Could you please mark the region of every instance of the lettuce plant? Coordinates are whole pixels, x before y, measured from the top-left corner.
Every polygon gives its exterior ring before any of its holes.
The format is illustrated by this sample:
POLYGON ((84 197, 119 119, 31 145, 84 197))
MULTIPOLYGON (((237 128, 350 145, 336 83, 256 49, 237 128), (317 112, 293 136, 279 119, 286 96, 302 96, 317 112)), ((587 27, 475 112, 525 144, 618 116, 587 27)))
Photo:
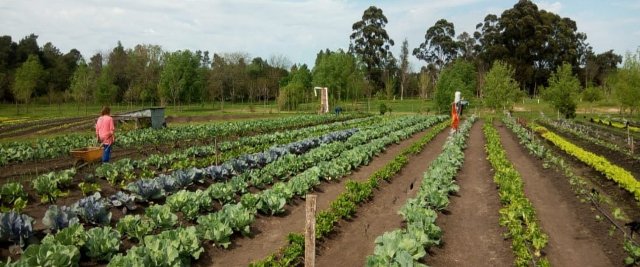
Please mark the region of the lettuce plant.
POLYGON ((165 229, 173 227, 177 222, 178 217, 173 213, 168 205, 158 205, 156 204, 145 209, 145 214, 158 228, 165 229))
POLYGON ((107 261, 111 259, 111 258, 119 249, 121 241, 120 240, 120 233, 108 226, 103 227, 97 227, 91 229, 86 232, 86 242, 83 247, 82 247, 88 257, 98 260, 107 261))

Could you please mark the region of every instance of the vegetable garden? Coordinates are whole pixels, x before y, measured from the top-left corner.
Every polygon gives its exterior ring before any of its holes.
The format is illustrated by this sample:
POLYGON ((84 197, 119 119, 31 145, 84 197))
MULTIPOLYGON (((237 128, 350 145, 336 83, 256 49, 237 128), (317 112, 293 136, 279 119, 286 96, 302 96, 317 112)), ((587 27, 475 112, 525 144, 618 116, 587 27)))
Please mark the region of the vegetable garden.
POLYGON ((70 147, 83 146, 93 141, 88 135, 69 135, 0 145, 0 169, 7 171, 34 163, 41 171, 5 176, 0 191, 0 255, 4 266, 300 266, 304 259, 304 200, 309 192, 318 195, 316 222, 316 261, 319 266, 447 266, 464 264, 534 266, 631 265, 640 263, 640 249, 629 228, 639 216, 638 154, 629 150, 619 133, 605 128, 562 120, 542 119, 529 123, 509 117, 465 117, 457 134, 450 134, 448 116, 418 115, 375 116, 360 114, 334 116, 302 115, 279 118, 190 125, 159 130, 135 130, 118 135, 118 149, 145 152, 118 155, 111 163, 90 165, 84 168, 52 167, 54 161, 68 159, 64 152, 70 147))

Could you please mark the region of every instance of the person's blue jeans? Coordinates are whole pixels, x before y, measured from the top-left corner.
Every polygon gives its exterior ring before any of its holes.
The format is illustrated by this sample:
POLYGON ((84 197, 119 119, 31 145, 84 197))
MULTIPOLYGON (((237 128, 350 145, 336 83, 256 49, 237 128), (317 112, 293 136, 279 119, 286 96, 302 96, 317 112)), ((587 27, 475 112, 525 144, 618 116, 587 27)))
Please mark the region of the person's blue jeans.
POLYGON ((102 144, 102 145, 104 149, 103 151, 102 162, 108 162, 110 159, 111 149, 112 145, 102 144))

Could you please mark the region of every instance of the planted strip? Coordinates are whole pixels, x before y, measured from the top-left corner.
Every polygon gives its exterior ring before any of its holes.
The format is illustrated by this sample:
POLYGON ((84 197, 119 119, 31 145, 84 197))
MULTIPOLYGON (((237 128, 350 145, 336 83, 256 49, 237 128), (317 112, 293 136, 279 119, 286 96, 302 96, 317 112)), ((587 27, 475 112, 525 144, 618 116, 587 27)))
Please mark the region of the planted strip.
POLYGON ((541 252, 548 242, 548 237, 542 230, 537 219, 535 210, 532 204, 524 193, 523 182, 521 177, 507 158, 506 153, 500 142, 500 137, 497 131, 491 124, 487 123, 483 128, 487 142, 486 149, 490 163, 495 171, 494 182, 498 185, 500 198, 503 208, 500 209, 500 224, 508 229, 507 237, 512 238, 512 249, 515 254, 515 266, 529 266, 531 262, 535 265, 545 266, 549 266, 549 262, 545 257, 541 256, 541 252))
POLYGON ((590 166, 601 173, 607 178, 616 182, 621 187, 634 195, 636 200, 640 202, 640 183, 635 179, 631 173, 620 167, 610 162, 605 158, 585 150, 579 147, 541 126, 535 126, 534 129, 536 132, 540 133, 542 137, 548 140, 568 154, 575 157, 589 166, 590 166))
MULTIPOLYGON (((403 151, 390 162, 370 176, 366 182, 362 182, 348 181, 345 185, 345 191, 339 195, 337 199, 332 202, 329 209, 319 212, 316 216, 316 238, 321 239, 325 237, 334 230, 336 224, 339 220, 350 218, 355 212, 357 207, 373 197, 373 189, 378 187, 380 181, 384 180, 388 181, 404 167, 408 162, 408 156, 420 153, 424 147, 438 134, 444 129, 448 127, 449 122, 445 121, 435 126, 424 136, 403 151)), ((304 250, 304 235, 301 233, 290 233, 287 238, 288 244, 277 252, 262 260, 252 263, 251 266, 294 266, 301 263, 304 250)))

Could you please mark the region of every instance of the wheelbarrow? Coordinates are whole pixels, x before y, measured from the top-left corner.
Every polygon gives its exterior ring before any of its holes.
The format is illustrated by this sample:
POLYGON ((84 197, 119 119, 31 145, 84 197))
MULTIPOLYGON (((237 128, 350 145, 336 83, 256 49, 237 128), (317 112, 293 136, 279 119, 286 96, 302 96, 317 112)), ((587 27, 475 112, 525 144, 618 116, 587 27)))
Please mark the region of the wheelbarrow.
POLYGON ((79 169, 91 163, 99 161, 102 159, 103 151, 103 147, 86 147, 84 148, 80 148, 71 150, 70 153, 75 160, 74 165, 77 169, 79 169))

